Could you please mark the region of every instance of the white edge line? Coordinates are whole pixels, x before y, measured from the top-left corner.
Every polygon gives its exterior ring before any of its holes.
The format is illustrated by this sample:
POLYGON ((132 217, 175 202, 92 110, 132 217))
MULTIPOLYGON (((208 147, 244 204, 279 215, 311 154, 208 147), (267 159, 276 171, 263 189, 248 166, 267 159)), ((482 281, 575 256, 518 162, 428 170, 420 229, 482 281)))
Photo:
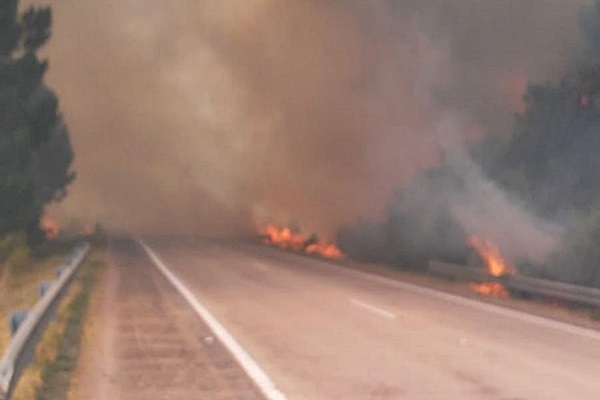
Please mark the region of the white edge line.
POLYGON ((505 306, 489 304, 458 295, 424 287, 377 275, 376 274, 344 267, 328 261, 315 259, 314 261, 324 264, 329 268, 334 268, 347 274, 368 279, 374 282, 410 292, 429 296, 441 300, 491 313, 518 320, 530 324, 552 329, 574 335, 600 341, 600 331, 541 316, 534 315, 521 311, 509 308, 505 306))
POLYGON ((328 265, 332 265, 351 274, 364 277, 372 281, 415 293, 426 295, 441 300, 495 314, 511 318, 528 323, 596 340, 600 340, 600 331, 575 325, 545 317, 528 314, 524 312, 497 305, 490 304, 460 296, 420 286, 383 277, 366 272, 353 270, 332 264, 328 263, 328 265))
POLYGON ((391 320, 396 319, 396 315, 394 313, 387 311, 375 306, 365 302, 355 299, 350 299, 351 303, 362 308, 375 314, 391 320))
POLYGON ((219 340, 228 350, 247 374, 254 382, 265 397, 270 400, 287 400, 286 396, 278 389, 267 375, 235 339, 221 324, 199 301, 192 293, 168 268, 145 242, 141 238, 137 238, 137 242, 143 249, 158 269, 185 299, 200 318, 204 321, 219 340))

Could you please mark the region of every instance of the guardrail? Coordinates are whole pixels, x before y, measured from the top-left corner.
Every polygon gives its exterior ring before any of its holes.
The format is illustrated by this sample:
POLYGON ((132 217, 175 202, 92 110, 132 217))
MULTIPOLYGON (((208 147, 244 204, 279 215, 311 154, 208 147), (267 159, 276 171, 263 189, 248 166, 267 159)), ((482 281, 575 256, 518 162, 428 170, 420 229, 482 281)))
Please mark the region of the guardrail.
POLYGON ((588 306, 600 307, 600 289, 593 288, 560 282, 546 280, 515 275, 506 275, 499 277, 492 276, 485 271, 476 268, 446 263, 435 260, 429 263, 428 270, 430 274, 450 279, 461 280, 473 282, 497 282, 501 283, 510 291, 536 296, 542 296, 588 306))
POLYGON ((499 279, 491 275, 482 269, 460 265, 447 263, 435 260, 429 261, 428 270, 429 274, 452 280, 460 280, 478 283, 479 282, 495 282, 499 279))
POLYGON ((53 312, 77 270, 88 253, 90 245, 86 243, 78 246, 67 256, 66 263, 61 270, 59 278, 51 284, 40 299, 27 314, 26 318, 20 325, 5 351, 0 363, 0 400, 6 400, 10 399, 15 386, 21 374, 33 358, 36 344, 46 326, 53 316, 53 312))

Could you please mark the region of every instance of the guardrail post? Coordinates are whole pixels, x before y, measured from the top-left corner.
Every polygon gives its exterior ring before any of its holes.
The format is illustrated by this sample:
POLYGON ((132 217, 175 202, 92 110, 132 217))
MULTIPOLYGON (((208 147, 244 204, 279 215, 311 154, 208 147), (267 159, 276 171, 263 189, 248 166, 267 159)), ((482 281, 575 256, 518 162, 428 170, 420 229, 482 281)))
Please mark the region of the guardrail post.
POLYGON ((21 373, 33 359, 37 341, 42 334, 45 328, 58 304, 59 299, 64 293, 77 270, 85 258, 90 246, 86 243, 76 247, 67 257, 68 263, 61 265, 56 269, 59 277, 54 284, 40 284, 38 290, 45 293, 29 311, 22 311, 11 313, 10 322, 13 335, 0 360, 0 400, 9 400, 15 385, 21 373))
POLYGON ((62 273, 68 268, 64 265, 61 264, 56 267, 56 277, 59 278, 62 274, 62 273))
POLYGON ((11 312, 9 316, 9 323, 11 335, 13 337, 27 316, 29 311, 27 310, 18 310, 20 311, 11 312))
POLYGON ((48 281, 44 281, 44 282, 39 283, 38 288, 38 293, 40 298, 44 296, 51 286, 53 282, 48 281))

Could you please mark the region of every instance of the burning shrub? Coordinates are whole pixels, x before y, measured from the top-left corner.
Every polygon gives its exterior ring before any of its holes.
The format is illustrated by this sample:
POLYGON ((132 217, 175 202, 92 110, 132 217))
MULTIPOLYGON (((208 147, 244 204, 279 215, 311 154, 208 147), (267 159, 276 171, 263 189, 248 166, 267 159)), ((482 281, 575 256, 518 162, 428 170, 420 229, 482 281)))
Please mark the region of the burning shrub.
POLYGON ((335 259, 342 259, 344 255, 335 244, 324 241, 319 239, 318 235, 314 234, 306 238, 300 233, 298 229, 293 229, 289 227, 280 228, 273 224, 269 224, 260 229, 261 235, 265 244, 273 245, 284 249, 316 255, 326 258, 335 259))

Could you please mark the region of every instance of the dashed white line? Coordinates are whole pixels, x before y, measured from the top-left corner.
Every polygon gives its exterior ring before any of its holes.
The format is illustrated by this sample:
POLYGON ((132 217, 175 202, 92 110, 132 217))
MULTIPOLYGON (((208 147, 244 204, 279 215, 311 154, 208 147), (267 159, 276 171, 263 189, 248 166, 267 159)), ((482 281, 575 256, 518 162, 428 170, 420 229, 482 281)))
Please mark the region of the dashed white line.
POLYGON ((426 296, 467 307, 513 319, 526 323, 594 340, 600 341, 600 331, 545 317, 539 316, 497 305, 482 302, 457 295, 448 293, 414 284, 403 282, 363 271, 353 270, 329 262, 313 260, 313 262, 322 264, 331 269, 336 269, 341 273, 359 278, 364 279, 398 289, 426 296))
POLYGON ((347 274, 363 278, 403 290, 431 297, 463 306, 521 321, 526 323, 543 327, 595 340, 600 340, 600 331, 595 330, 544 317, 528 314, 524 312, 486 303, 424 287, 413 284, 398 281, 388 278, 361 271, 351 270, 332 264, 327 265, 337 269, 347 274))
POLYGON ((253 261, 253 263, 252 263, 256 270, 263 272, 268 270, 269 268, 266 264, 260 261, 253 261))
POLYGON ((351 303, 368 311, 375 314, 390 320, 392 320, 396 319, 396 315, 393 313, 385 310, 378 307, 362 301, 355 299, 350 299, 351 303))
POLYGON ((286 396, 277 388, 268 376, 225 328, 200 302, 192 293, 168 268, 142 239, 138 238, 137 241, 158 269, 185 299, 190 305, 198 316, 207 324, 214 334, 219 340, 228 350, 237 361, 245 372, 254 382, 267 400, 287 400, 286 396))

